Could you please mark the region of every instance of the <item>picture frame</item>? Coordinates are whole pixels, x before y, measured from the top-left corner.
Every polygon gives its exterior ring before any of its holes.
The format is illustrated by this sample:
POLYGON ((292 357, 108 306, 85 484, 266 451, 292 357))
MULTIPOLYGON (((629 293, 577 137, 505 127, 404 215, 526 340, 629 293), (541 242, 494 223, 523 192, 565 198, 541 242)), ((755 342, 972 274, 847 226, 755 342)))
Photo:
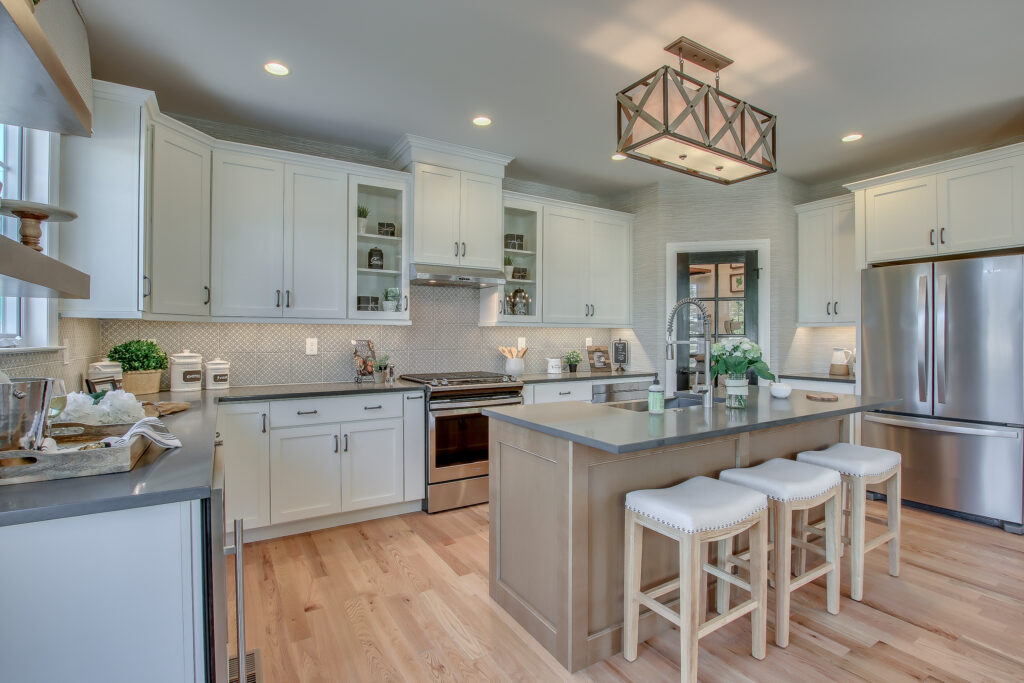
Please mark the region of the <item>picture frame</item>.
POLYGON ((587 350, 590 370, 592 372, 611 372, 612 368, 612 358, 609 353, 607 345, 594 345, 587 346, 587 350))
POLYGON ((510 279, 517 280, 528 280, 529 278, 528 269, 525 267, 514 266, 513 269, 512 278, 510 279))
POLYGON ((745 274, 742 273, 729 274, 729 283, 730 293, 741 293, 745 292, 745 274))
POLYGON ((359 382, 364 378, 368 378, 372 379, 374 374, 374 364, 376 360, 375 346, 372 340, 350 340, 353 347, 353 354, 356 373, 356 381, 359 382))
POLYGON ((103 391, 112 391, 122 389, 122 380, 111 376, 109 377, 103 377, 92 379, 85 378, 85 384, 88 393, 93 394, 103 391))

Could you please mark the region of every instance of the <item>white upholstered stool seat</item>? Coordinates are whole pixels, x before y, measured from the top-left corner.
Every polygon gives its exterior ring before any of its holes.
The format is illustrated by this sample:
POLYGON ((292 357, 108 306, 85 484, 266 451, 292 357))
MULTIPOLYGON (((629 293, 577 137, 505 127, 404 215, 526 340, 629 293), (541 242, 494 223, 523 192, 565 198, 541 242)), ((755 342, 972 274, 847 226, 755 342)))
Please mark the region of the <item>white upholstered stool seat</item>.
POLYGON ((901 465, 901 454, 894 451, 845 443, 837 443, 823 450, 802 452, 797 455, 797 460, 837 471, 841 474, 856 476, 875 476, 885 474, 901 465))
POLYGON ((760 491, 773 500, 787 502, 817 498, 841 483, 840 474, 833 470, 777 457, 754 467, 729 469, 722 472, 719 476, 722 481, 736 484, 760 491))
POLYGON ((699 475, 669 488, 640 490, 627 493, 625 507, 630 510, 687 534, 726 528, 744 521, 759 511, 768 509, 766 495, 752 489, 699 475))
MULTIPOLYGON (((851 569, 850 577, 851 596, 855 601, 863 600, 864 558, 866 553, 888 542, 889 575, 897 577, 899 573, 901 478, 901 454, 895 451, 846 443, 838 443, 823 450, 802 452, 797 455, 798 462, 833 469, 841 475, 844 489, 843 494, 841 527, 845 527, 848 519, 849 534, 842 532, 843 542, 850 546, 851 569), (868 517, 865 503, 867 486, 884 484, 887 500, 886 519, 868 517), (888 529, 870 540, 866 539, 866 521, 885 524, 888 529)), ((805 511, 797 522, 797 538, 804 541, 808 534, 820 534, 821 525, 808 525, 805 511)), ((798 554, 798 563, 804 563, 804 556, 798 554)))
POLYGON ((697 681, 698 639, 750 613, 752 656, 762 660, 766 653, 768 512, 768 499, 763 493, 700 475, 669 488, 632 491, 627 494, 625 504, 625 535, 622 649, 626 661, 637 659, 641 605, 652 611, 643 617, 645 621, 662 617, 679 627, 681 681, 697 681), (642 590, 641 574, 645 528, 676 541, 679 549, 679 576, 660 585, 642 590), (711 542, 723 543, 749 531, 749 581, 708 563, 708 549, 711 542), (719 602, 719 616, 705 622, 707 593, 704 578, 708 573, 717 577, 719 588, 730 584, 750 593, 749 599, 731 608, 727 600, 719 602), (678 612, 657 599, 678 592, 678 612))

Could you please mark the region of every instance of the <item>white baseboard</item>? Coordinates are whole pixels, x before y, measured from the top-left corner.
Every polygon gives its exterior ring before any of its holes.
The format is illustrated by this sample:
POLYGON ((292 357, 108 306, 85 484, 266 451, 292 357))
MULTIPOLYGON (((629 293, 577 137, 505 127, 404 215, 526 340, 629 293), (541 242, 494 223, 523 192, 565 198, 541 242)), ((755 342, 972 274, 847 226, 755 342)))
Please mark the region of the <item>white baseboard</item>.
MULTIPOLYGON (((245 543, 259 541, 361 522, 423 510, 423 500, 416 500, 401 503, 313 518, 281 524, 245 530, 244 537, 245 543)), ((233 532, 227 532, 225 538, 226 545, 234 545, 233 532)))

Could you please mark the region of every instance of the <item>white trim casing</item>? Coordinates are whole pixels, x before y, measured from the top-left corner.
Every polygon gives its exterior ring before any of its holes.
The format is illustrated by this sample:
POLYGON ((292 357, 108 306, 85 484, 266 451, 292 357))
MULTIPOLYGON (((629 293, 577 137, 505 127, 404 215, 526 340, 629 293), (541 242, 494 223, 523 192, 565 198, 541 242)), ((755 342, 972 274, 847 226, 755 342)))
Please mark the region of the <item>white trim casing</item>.
MULTIPOLYGON (((758 316, 759 344, 762 348, 764 361, 771 366, 771 322, 770 315, 771 293, 771 243, 769 239, 687 242, 670 242, 666 244, 666 277, 664 318, 667 327, 668 316, 678 299, 676 291, 676 258, 679 253, 726 251, 745 251, 756 250, 758 254, 758 265, 761 269, 758 281, 758 316)), ((663 367, 666 396, 672 396, 677 390, 676 382, 675 361, 666 360, 663 367)), ((658 343, 664 346, 664 339, 660 337, 658 343)), ((664 335, 666 327, 662 327, 660 334, 664 335)))

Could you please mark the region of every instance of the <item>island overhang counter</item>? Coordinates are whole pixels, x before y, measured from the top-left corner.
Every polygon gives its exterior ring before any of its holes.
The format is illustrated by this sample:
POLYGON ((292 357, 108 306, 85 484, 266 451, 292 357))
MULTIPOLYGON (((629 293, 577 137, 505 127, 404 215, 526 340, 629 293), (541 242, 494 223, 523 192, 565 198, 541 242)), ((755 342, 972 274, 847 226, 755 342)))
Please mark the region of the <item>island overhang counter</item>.
MULTIPOLYGON (((773 399, 766 388, 751 387, 746 409, 728 409, 718 402, 709 410, 699 406, 667 411, 659 415, 579 402, 489 408, 490 503, 489 595, 570 671, 574 672, 621 651, 625 494, 631 490, 667 487, 697 475, 715 476, 726 468, 752 466, 776 457, 794 457, 799 451, 819 449, 849 439, 851 415, 896 404, 894 399, 844 395, 834 402, 811 401, 803 391, 795 391, 786 399, 773 399)), ((652 586, 678 576, 678 550, 674 541, 649 533, 644 542, 642 586, 652 586)), ((648 611, 640 617, 641 642, 670 627, 667 621, 648 611)), ((666 604, 675 607, 673 595, 666 604)))

